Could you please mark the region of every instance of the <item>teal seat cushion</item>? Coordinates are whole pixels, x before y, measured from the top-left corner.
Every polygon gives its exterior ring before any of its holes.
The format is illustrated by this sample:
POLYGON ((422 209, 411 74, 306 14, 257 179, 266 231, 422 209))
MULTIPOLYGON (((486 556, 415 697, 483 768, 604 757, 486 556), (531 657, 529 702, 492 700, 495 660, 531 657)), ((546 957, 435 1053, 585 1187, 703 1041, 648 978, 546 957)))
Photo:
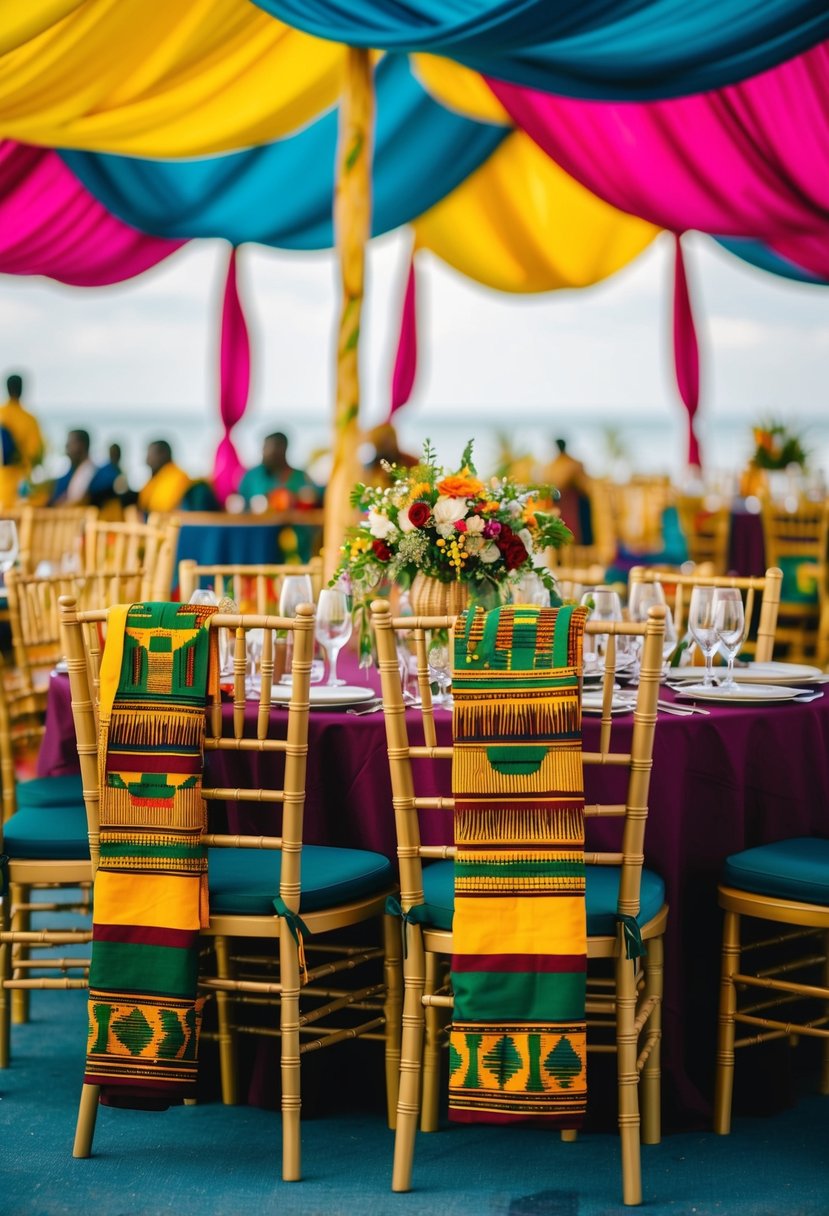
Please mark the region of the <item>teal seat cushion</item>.
POLYGON ((48 807, 74 805, 83 807, 82 779, 79 773, 59 776, 38 778, 18 783, 16 793, 18 808, 31 807, 48 807))
POLYGON ((12 859, 53 860, 84 860, 90 857, 86 815, 82 805, 44 808, 30 807, 22 808, 9 818, 4 826, 4 851, 12 859))
MULTIPOLYGON (((616 934, 616 916, 621 867, 587 865, 586 870, 586 893, 587 931, 589 936, 603 936, 616 934)), ((437 862, 424 868, 423 873, 424 900, 432 909, 434 917, 433 924, 436 928, 451 930, 454 905, 454 863, 450 860, 437 862)), ((642 872, 639 924, 644 925, 658 913, 665 901, 664 881, 656 874, 644 868, 642 872)))
POLYGON ((819 600, 818 567, 816 560, 799 556, 780 556, 777 563, 782 570, 781 597, 781 605, 791 604, 802 605, 817 605, 819 600))
MULTIPOLYGON (((372 852, 321 846, 304 846, 301 858, 301 893, 300 912, 310 912, 331 907, 380 892, 394 885, 395 877, 392 865, 386 857, 372 852)), ((274 899, 278 894, 282 856, 280 852, 230 848, 208 850, 210 912, 247 915, 274 915, 274 899)))
POLYGON ((727 886, 753 893, 825 906, 829 905, 829 840, 808 837, 789 839, 749 849, 727 857, 723 872, 723 883, 727 886))

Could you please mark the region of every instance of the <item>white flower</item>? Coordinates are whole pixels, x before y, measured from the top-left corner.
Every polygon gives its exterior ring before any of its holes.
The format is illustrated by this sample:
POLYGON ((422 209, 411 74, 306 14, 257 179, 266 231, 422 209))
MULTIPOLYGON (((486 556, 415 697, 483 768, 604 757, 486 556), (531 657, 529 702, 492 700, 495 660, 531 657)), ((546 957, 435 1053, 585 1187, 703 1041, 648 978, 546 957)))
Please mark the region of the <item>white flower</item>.
POLYGON ((409 515, 408 506, 399 511, 398 517, 398 526, 401 533, 408 533, 415 530, 415 526, 411 521, 409 515))
POLYGON ((485 525, 483 519, 478 515, 473 514, 467 519, 466 528, 467 534, 478 534, 482 533, 485 525))
POLYGON ((471 556, 478 555, 484 547, 486 543, 482 536, 467 533, 465 545, 465 552, 471 556))
POLYGON ((368 514, 368 525, 370 534, 374 537, 380 539, 393 539, 397 533, 397 527, 386 515, 370 510, 368 514))
POLYGON ((506 504, 506 508, 509 514, 514 518, 516 518, 521 515, 523 509, 521 503, 516 501, 512 501, 506 504))
POLYGON ((519 538, 523 543, 529 555, 533 554, 533 538, 528 528, 522 528, 517 534, 519 538))
POLYGON ((447 539, 457 534, 454 522, 436 523, 436 530, 439 535, 445 539, 447 539))
POLYGON ((448 524, 453 524, 463 519, 467 513, 466 500, 440 495, 433 507, 433 515, 437 525, 448 524))
POLYGON ((500 551, 495 543, 489 542, 480 554, 480 560, 486 563, 494 563, 500 556, 500 551))

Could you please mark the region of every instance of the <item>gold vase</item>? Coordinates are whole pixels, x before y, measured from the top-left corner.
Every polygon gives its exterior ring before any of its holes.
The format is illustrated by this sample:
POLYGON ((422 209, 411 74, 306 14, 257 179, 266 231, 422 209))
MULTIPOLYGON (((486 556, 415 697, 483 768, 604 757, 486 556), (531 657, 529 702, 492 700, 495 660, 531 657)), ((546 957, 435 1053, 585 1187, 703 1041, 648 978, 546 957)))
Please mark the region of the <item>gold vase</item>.
POLYGON ((455 616, 468 606, 469 599, 469 587, 467 583, 458 581, 444 582, 420 572, 415 576, 410 589, 410 604, 416 616, 455 616))

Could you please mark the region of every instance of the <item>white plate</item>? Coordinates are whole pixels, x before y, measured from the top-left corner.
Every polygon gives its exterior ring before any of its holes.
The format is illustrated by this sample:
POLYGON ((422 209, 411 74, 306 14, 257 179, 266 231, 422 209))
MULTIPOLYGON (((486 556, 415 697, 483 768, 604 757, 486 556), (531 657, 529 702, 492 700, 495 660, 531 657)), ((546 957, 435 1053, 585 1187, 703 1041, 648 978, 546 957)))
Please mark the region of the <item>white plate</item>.
POLYGON ((803 693, 802 689, 776 685, 742 684, 738 682, 733 690, 726 690, 720 687, 708 688, 701 684, 692 685, 677 691, 677 697, 728 703, 747 703, 764 704, 794 700, 803 693))
MULTIPOLYGON (((809 665, 772 661, 767 662, 753 662, 735 668, 735 677, 740 684, 790 685, 803 683, 808 684, 824 681, 826 677, 819 667, 809 665)), ((704 668, 692 666, 682 668, 670 669, 666 682, 673 683, 688 682, 700 684, 704 668)), ((725 671, 720 667, 715 667, 715 678, 725 671)))
MULTIPOLYGON (((378 694, 372 689, 365 686, 356 686, 340 685, 336 686, 320 685, 312 685, 310 689, 309 700, 311 706, 346 706, 374 699, 378 694)), ((272 701, 286 703, 290 701, 292 689, 290 685, 280 684, 272 686, 272 701)))
MULTIPOLYGON (((603 690, 585 690, 582 695, 582 709, 584 714, 601 714, 603 702, 603 690)), ((633 709, 627 700, 614 696, 611 703, 611 714, 632 713, 633 709)))

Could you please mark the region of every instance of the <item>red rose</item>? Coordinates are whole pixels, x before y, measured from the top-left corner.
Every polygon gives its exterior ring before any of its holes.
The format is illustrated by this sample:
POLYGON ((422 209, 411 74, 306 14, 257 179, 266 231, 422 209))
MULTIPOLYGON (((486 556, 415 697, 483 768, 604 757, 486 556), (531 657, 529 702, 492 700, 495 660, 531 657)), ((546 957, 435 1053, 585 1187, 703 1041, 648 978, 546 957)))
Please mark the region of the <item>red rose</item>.
POLYGON ((502 550, 506 567, 509 571, 515 569, 521 565, 528 558, 528 553, 524 544, 518 537, 513 536, 509 544, 504 551, 502 550))
POLYGON ((409 506, 408 511, 408 516, 409 520, 414 526, 419 528, 424 526, 430 517, 431 509, 429 505, 422 501, 416 501, 409 506))
POLYGON ((506 552, 515 537, 511 528, 507 523, 500 526, 500 530, 493 538, 497 546, 502 553, 506 552))
POLYGON ((382 539, 375 539, 372 544, 372 548, 375 555, 381 562, 388 562, 391 558, 392 554, 387 544, 382 539))

